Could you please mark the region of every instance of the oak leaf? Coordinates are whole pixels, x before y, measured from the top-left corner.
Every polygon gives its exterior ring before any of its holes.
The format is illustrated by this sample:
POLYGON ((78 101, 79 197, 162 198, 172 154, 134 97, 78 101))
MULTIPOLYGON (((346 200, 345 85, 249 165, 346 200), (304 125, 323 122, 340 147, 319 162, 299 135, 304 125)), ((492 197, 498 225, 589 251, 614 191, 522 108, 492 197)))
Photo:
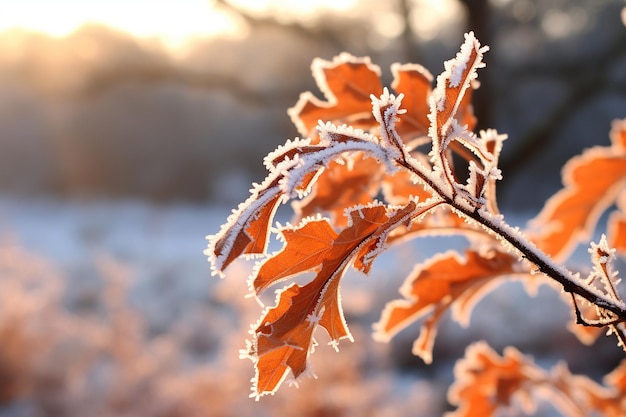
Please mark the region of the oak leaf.
POLYGON ((391 87, 396 93, 405 95, 402 102, 403 107, 407 111, 399 118, 396 128, 397 133, 407 142, 416 137, 422 136, 427 134, 429 125, 428 115, 429 111, 428 98, 431 93, 433 77, 430 72, 420 65, 416 64, 400 64, 396 63, 391 65, 391 70, 394 77, 391 87))
MULTIPOLYGON (((301 219, 319 213, 328 214, 336 227, 344 227, 349 219, 344 214, 345 208, 355 205, 365 205, 373 201, 374 196, 378 193, 380 178, 383 174, 383 166, 372 158, 365 158, 361 152, 346 157, 341 161, 332 161, 320 176, 316 180, 312 192, 303 199, 292 203, 295 212, 301 219)), ((408 199, 403 202, 408 203, 408 199)))
POLYGON ((504 351, 504 355, 500 356, 484 342, 477 342, 467 347, 465 358, 458 362, 454 367, 455 381, 448 391, 448 398, 451 403, 460 407, 453 412, 449 413, 445 417, 485 417, 494 416, 499 409, 511 406, 515 400, 519 400, 524 409, 527 413, 532 412, 535 406, 530 390, 529 381, 534 370, 534 364, 530 358, 526 357, 514 348, 508 348, 504 351))
MULTIPOLYGON (((559 259, 566 258, 578 243, 589 238, 603 212, 619 199, 626 187, 626 120, 613 121, 611 133, 611 147, 594 147, 585 151, 579 156, 572 158, 564 167, 562 172, 564 187, 547 201, 543 209, 530 223, 529 237, 545 252, 559 259)), ((611 240, 619 245, 623 238, 622 217, 612 217, 613 227, 611 240)))
MULTIPOLYGON (((445 140, 453 128, 453 122, 462 126, 466 119, 458 117, 459 110, 464 108, 470 98, 467 92, 471 91, 472 83, 477 77, 477 69, 484 67, 482 56, 489 48, 485 46, 481 46, 472 33, 465 34, 465 41, 457 55, 454 59, 445 62, 445 71, 437 77, 437 86, 430 99, 430 110, 428 118, 430 122, 429 133, 436 148, 443 146, 440 142, 445 140)), ((469 125, 466 130, 471 130, 469 125)), ((437 153, 439 149, 434 149, 437 153)))
POLYGON ((375 142, 374 137, 360 130, 328 124, 322 128, 322 141, 312 146, 310 140, 300 140, 290 141, 265 157, 265 165, 270 172, 262 184, 255 184, 251 190, 251 196, 234 211, 216 235, 208 236, 209 247, 203 252, 209 256, 214 274, 219 274, 238 257, 244 254, 251 255, 260 255, 266 252, 271 223, 279 204, 296 195, 303 196, 307 194, 323 169, 346 152, 369 152, 380 159, 386 159, 384 152, 375 142), (308 158, 300 158, 304 154, 308 158))
MULTIPOLYGON (((328 61, 318 58, 313 61, 312 72, 317 85, 324 96, 325 100, 320 100, 310 92, 303 93, 294 107, 290 108, 288 112, 299 133, 305 136, 315 136, 315 128, 319 120, 341 124, 348 124, 356 128, 368 129, 378 127, 372 115, 370 95, 380 96, 383 90, 380 67, 371 63, 369 57, 355 57, 347 53, 343 53, 328 61)), ((421 65, 393 63, 391 67, 393 78, 391 86, 396 93, 403 95, 403 108, 407 111, 398 119, 397 132, 408 142, 413 138, 426 135, 430 124, 428 118, 429 108, 429 98, 431 94, 433 77, 430 72, 421 65)), ((471 104, 471 93, 467 92, 458 104, 458 117, 462 124, 466 124, 471 131, 476 123, 471 104)))
POLYGON ((507 347, 501 357, 484 342, 477 342, 467 348, 465 357, 454 366, 455 381, 448 391, 448 400, 459 408, 445 417, 485 417, 494 416, 517 403, 522 407, 526 414, 533 413, 539 400, 547 401, 564 415, 586 416, 597 415, 609 417, 622 417, 626 410, 626 400, 624 396, 626 387, 626 362, 622 362, 618 367, 604 378, 604 386, 585 376, 572 374, 564 363, 557 363, 551 370, 545 370, 536 365, 531 357, 523 355, 513 347, 507 347))
POLYGON ((269 176, 263 184, 255 187, 252 191, 252 195, 233 212, 217 235, 207 236, 210 243, 208 248, 204 252, 211 261, 213 273, 221 274, 233 261, 243 254, 258 255, 265 253, 267 247, 270 225, 279 204, 285 200, 279 185, 280 176, 269 176))
POLYGON ((306 219, 297 227, 288 227, 280 231, 285 243, 280 251, 259 265, 256 276, 252 279, 252 288, 258 293, 279 282, 302 273, 312 271, 316 276, 305 285, 293 284, 278 292, 276 305, 268 309, 253 330, 253 340, 249 343, 247 356, 255 363, 256 373, 253 396, 259 397, 275 391, 286 377, 290 369, 296 379, 308 370, 308 358, 314 346, 313 331, 318 325, 324 328, 335 346, 342 339, 351 337, 345 322, 339 296, 339 283, 348 266, 353 263, 356 268, 367 273, 375 256, 384 249, 385 240, 391 230, 401 224, 408 224, 416 213, 417 204, 411 201, 407 206, 393 211, 381 204, 358 207, 349 212, 350 222, 340 233, 335 232, 326 219, 306 219))
POLYGON ((380 68, 372 63, 368 57, 358 58, 346 53, 342 53, 330 62, 316 57, 312 64, 312 71, 315 81, 325 97, 326 101, 320 100, 310 92, 306 92, 301 95, 296 105, 288 110, 289 115, 300 133, 305 136, 314 136, 318 121, 347 123, 356 128, 368 128, 373 124, 372 119, 370 94, 381 95, 383 87, 380 78, 380 68))
POLYGON ((463 258, 455 252, 440 254, 423 263, 416 266, 406 279, 400 290, 404 298, 388 303, 383 311, 381 319, 375 326, 375 338, 386 341, 410 324, 422 318, 427 317, 413 346, 413 353, 419 356, 427 363, 432 362, 432 350, 438 324, 442 316, 448 309, 452 308, 452 317, 463 325, 467 325, 473 308, 486 292, 499 283, 496 279, 516 272, 517 258, 505 253, 493 250, 484 253, 468 250, 463 258))

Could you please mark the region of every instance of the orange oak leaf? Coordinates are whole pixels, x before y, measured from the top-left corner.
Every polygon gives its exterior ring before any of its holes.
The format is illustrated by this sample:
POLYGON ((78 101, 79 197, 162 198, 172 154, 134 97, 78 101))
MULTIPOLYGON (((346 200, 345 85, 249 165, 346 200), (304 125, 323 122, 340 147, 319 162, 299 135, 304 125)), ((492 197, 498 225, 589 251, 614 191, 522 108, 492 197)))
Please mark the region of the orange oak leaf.
POLYGON ((334 347, 342 339, 351 337, 345 322, 339 296, 339 282, 348 266, 353 262, 356 268, 367 273, 375 256, 383 249, 384 241, 390 230, 401 224, 407 224, 417 212, 416 202, 410 202, 407 206, 400 209, 391 210, 383 205, 377 204, 355 208, 349 213, 350 219, 349 225, 337 234, 325 219, 307 219, 298 227, 288 227, 281 231, 285 244, 279 252, 259 265, 256 276, 251 283, 257 294, 272 285, 303 272, 314 271, 315 277, 305 285, 293 284, 278 292, 276 305, 268 309, 253 330, 253 338, 248 347, 248 357, 253 360, 256 370, 254 394, 257 398, 265 394, 275 392, 290 370, 296 378, 307 371, 309 355, 314 347, 313 332, 318 325, 326 330, 334 347))
POLYGON ((284 200, 279 185, 280 176, 268 176, 264 183, 253 188, 252 195, 233 212, 221 229, 219 233, 213 236, 207 236, 210 242, 208 248, 203 252, 211 259, 213 274, 221 274, 235 259, 243 254, 255 255, 264 253, 267 247, 270 225, 277 208, 284 200))
POLYGON ((288 110, 289 115, 300 133, 305 136, 315 136, 315 129, 319 120, 346 123, 354 127, 367 129, 374 124, 371 112, 371 94, 380 95, 383 88, 380 79, 380 68, 372 63, 368 57, 358 58, 346 53, 342 53, 330 62, 317 58, 312 62, 312 72, 315 80, 327 101, 320 100, 310 92, 306 92, 301 95, 296 105, 288 110))
POLYGON ((429 133, 435 144, 445 140, 453 127, 453 121, 464 123, 467 116, 459 117, 458 111, 468 105, 469 96, 466 99, 467 92, 471 91, 472 83, 477 77, 477 69, 486 66, 482 61, 483 54, 490 48, 486 46, 481 46, 472 33, 466 34, 464 43, 454 59, 447 61, 444 65, 445 71, 437 77, 437 86, 431 97, 429 118, 430 124, 429 133))
MULTIPOLYGON (((310 92, 303 93, 294 107, 287 111, 301 135, 314 137, 318 120, 340 124, 346 124, 366 130, 378 127, 371 113, 371 95, 378 97, 383 91, 380 68, 372 63, 368 57, 354 57, 346 52, 337 56, 331 61, 315 59, 312 65, 312 71, 315 81, 326 99, 321 101, 310 92)), ((424 67, 416 64, 402 64, 396 63, 391 66, 393 77, 391 86, 396 93, 404 96, 402 106, 407 112, 400 115, 396 130, 406 143, 417 137, 427 134, 430 123, 428 119, 429 106, 433 77, 424 67)), ((473 129, 476 123, 471 104, 471 92, 467 92, 458 104, 458 117, 462 124, 467 124, 469 131, 473 129)))
POLYGON ((515 348, 509 347, 504 350, 504 354, 500 356, 484 342, 477 342, 467 347, 464 358, 456 363, 454 370, 455 381, 448 391, 448 400, 453 404, 460 407, 446 417, 485 417, 494 416, 498 409, 508 407, 517 401, 527 414, 532 413, 536 406, 531 391, 534 385, 533 380, 542 378, 543 374, 535 365, 531 358, 523 355, 515 348))
MULTIPOLYGON (((608 147, 594 147, 585 151, 579 156, 573 158, 564 166, 562 175, 564 187, 547 201, 541 212, 530 223, 529 237, 545 252, 559 259, 566 258, 580 241, 588 239, 602 213, 622 195, 626 186, 626 119, 613 122, 610 135, 612 144, 608 147)), ((622 236, 619 233, 614 239, 622 236)), ((621 225, 617 219, 617 226, 621 225)))
POLYGON ((429 125, 428 115, 429 111, 428 100, 431 92, 433 77, 430 72, 420 65, 414 64, 400 64, 396 63, 391 65, 391 70, 394 77, 391 87, 398 94, 403 94, 402 106, 407 112, 401 115, 396 126, 396 130, 400 136, 404 139, 405 143, 410 141, 410 139, 427 134, 429 125))
POLYGON ((546 400, 564 415, 622 417, 626 409, 625 389, 626 361, 604 378, 604 386, 585 376, 572 374, 564 363, 558 363, 549 372, 537 366, 531 358, 510 347, 506 348, 501 357, 485 343, 481 341, 468 346, 465 357, 454 366, 455 381, 448 391, 448 400, 459 407, 446 417, 485 417, 501 415, 500 411, 519 405, 526 414, 534 413, 538 399, 546 400))
POLYGON ((498 409, 511 406, 514 400, 518 400, 526 413, 531 413, 535 406, 534 400, 530 392, 529 380, 535 372, 535 366, 531 359, 523 355, 515 349, 510 347, 506 349, 501 357, 484 342, 478 342, 468 346, 464 359, 457 362, 454 369, 455 381, 448 391, 448 398, 451 403, 460 407, 446 417, 487 417, 496 415, 498 409))
POLYGON ((414 180, 409 172, 405 170, 400 170, 391 175, 385 175, 381 183, 383 196, 384 196, 385 200, 391 204, 405 204, 409 201, 411 197, 417 197, 421 200, 425 200, 432 197, 432 192, 421 183, 414 180))
POLYGON ((347 156, 341 163, 333 160, 318 178, 310 194, 301 200, 293 202, 294 211, 301 219, 319 213, 328 213, 336 227, 344 227, 349 219, 344 214, 345 208, 357 205, 364 205, 373 201, 373 197, 377 194, 383 167, 374 158, 365 158, 361 152, 347 156))
POLYGON ((386 159, 385 153, 375 141, 374 137, 359 130, 329 124, 322 127, 321 135, 324 142, 312 146, 310 140, 301 140, 289 141, 267 156, 264 161, 267 168, 270 172, 262 184, 253 186, 250 197, 236 209, 216 235, 208 236, 209 245, 204 253, 209 256, 214 274, 222 274, 224 269, 242 254, 255 255, 264 254, 267 247, 269 227, 279 204, 296 195, 302 196, 307 194, 323 169, 348 151, 354 153, 361 152, 370 153, 379 159, 386 159), (302 159, 297 152, 300 148, 307 157, 302 159))
POLYGON ((484 253, 468 250, 463 259, 455 252, 449 252, 437 255, 424 263, 416 266, 412 273, 408 276, 400 290, 404 298, 388 303, 383 311, 381 319, 375 326, 375 337, 380 340, 387 341, 404 328, 423 317, 428 316, 423 324, 418 338, 413 345, 413 353, 419 356, 427 363, 432 362, 432 350, 437 331, 437 326, 443 313, 452 307, 452 317, 463 325, 467 325, 474 305, 485 293, 500 282, 495 278, 516 273, 517 259, 509 254, 493 250, 484 253))

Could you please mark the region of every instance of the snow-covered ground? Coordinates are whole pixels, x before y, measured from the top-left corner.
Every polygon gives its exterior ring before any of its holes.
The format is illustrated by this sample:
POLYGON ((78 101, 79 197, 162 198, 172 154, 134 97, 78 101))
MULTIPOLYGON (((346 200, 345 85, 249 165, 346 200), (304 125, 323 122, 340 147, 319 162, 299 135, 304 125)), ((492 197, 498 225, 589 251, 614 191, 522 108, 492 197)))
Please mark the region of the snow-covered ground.
MULTIPOLYGON (((346 315, 356 343, 341 342, 339 354, 325 345, 325 335, 318 335, 321 343, 311 360, 319 379, 302 381, 299 389, 283 387, 276 396, 256 402, 248 399, 252 363, 237 358, 250 326, 262 311, 254 299, 244 297, 251 264, 244 261, 233 264, 224 280, 211 276, 208 262, 202 252, 206 245, 205 235, 215 233, 231 209, 208 204, 183 204, 157 205, 140 201, 74 202, 45 199, 18 199, 0 198, 0 246, 3 250, 0 301, 0 337, 7 334, 12 310, 21 312, 12 323, 19 323, 19 354, 8 363, 0 357, 0 375, 3 364, 21 364, 16 368, 27 376, 18 385, 23 395, 7 395, 8 388, 0 389, 7 399, 0 403, 0 417, 55 415, 130 415, 152 416, 341 415, 438 416, 447 407, 444 394, 452 378, 452 367, 469 342, 484 338, 498 350, 510 343, 533 353, 548 365, 561 357, 573 362, 574 371, 590 371, 577 361, 582 351, 563 327, 569 313, 556 292, 546 286, 540 287, 538 297, 529 297, 518 283, 505 284, 488 296, 476 309, 468 330, 446 320, 435 345, 434 365, 426 366, 409 352, 419 327, 413 325, 389 344, 375 343, 370 336, 372 322, 376 321, 384 303, 397 296, 397 288, 414 263, 440 251, 461 245, 460 239, 427 239, 405 245, 377 259, 370 277, 352 274, 345 278, 342 293, 346 315), (39 328, 33 337, 25 328, 39 328), (36 294, 29 286, 44 289, 36 294)), ((611 350, 603 345, 599 349, 610 354, 611 350)))

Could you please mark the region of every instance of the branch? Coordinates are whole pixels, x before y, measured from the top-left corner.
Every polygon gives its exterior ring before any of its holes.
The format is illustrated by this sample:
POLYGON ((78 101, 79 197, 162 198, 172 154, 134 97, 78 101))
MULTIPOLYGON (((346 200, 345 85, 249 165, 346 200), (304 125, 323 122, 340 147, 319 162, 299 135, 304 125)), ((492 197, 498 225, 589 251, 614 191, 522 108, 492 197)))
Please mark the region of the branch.
POLYGON ((479 225, 509 247, 514 249, 520 256, 536 266, 538 271, 560 283, 566 292, 578 295, 599 307, 614 313, 622 321, 626 321, 626 305, 621 301, 612 299, 594 288, 588 285, 569 270, 555 263, 544 253, 531 242, 524 238, 519 230, 511 226, 500 216, 495 216, 481 207, 468 208, 463 204, 459 204, 458 199, 449 197, 447 190, 441 189, 429 176, 425 176, 422 167, 412 165, 413 160, 407 161, 397 161, 398 165, 405 167, 419 177, 440 198, 458 214, 479 225))

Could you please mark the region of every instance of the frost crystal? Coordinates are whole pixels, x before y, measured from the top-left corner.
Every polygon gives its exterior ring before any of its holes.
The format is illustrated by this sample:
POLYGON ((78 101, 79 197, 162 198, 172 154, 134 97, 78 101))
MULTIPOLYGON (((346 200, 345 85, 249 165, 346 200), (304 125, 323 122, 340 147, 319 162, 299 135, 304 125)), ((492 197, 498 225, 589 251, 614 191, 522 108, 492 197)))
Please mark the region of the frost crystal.
POLYGON ((599 243, 591 242, 589 250, 588 250, 592 257, 593 263, 606 264, 613 258, 616 250, 609 247, 606 235, 602 234, 602 235, 599 243))
POLYGON ((306 320, 309 324, 310 327, 318 325, 321 320, 325 310, 325 306, 320 306, 322 307, 318 310, 320 311, 315 311, 312 313, 308 314, 306 320))
POLYGON ((477 42, 472 32, 465 35, 465 41, 456 56, 455 60, 447 61, 445 65, 446 70, 450 71, 450 87, 458 87, 463 80, 463 74, 470 59, 473 47, 477 42))

